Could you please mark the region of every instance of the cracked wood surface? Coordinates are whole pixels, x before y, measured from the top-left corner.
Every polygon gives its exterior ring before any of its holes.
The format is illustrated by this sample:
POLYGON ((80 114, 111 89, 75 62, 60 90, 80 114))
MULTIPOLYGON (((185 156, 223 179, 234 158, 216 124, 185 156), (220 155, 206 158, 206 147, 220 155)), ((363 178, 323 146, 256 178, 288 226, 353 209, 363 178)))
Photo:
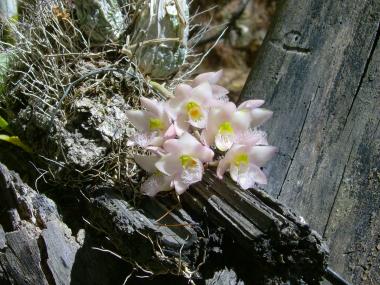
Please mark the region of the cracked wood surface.
POLYGON ((270 143, 279 146, 280 154, 269 164, 270 180, 265 190, 299 212, 318 231, 325 236, 331 247, 331 266, 355 284, 380 284, 380 224, 379 123, 380 118, 379 87, 380 76, 379 65, 380 55, 378 41, 379 37, 380 1, 357 0, 349 1, 304 1, 291 0, 281 2, 275 22, 267 36, 240 100, 252 98, 264 98, 267 102, 266 107, 274 111, 274 118, 263 127, 268 131, 270 143))

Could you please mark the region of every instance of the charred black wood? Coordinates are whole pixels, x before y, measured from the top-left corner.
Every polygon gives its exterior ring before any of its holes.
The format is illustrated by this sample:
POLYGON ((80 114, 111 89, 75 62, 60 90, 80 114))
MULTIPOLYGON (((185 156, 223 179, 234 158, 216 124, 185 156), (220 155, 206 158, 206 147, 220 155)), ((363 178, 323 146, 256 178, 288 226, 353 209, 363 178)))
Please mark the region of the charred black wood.
POLYGON ((271 273, 273 277, 278 276, 286 280, 302 280, 311 284, 317 284, 322 278, 327 267, 328 249, 321 236, 310 228, 301 218, 294 214, 291 210, 263 192, 257 190, 245 191, 235 186, 234 182, 227 178, 222 181, 209 172, 201 183, 196 184, 193 188, 181 197, 185 209, 191 213, 197 213, 203 220, 207 220, 216 225, 224 227, 229 236, 235 240, 237 248, 243 248, 253 263, 260 263, 266 265, 268 273, 271 273))
POLYGON ((130 203, 111 189, 105 189, 103 193, 91 198, 88 204, 88 220, 97 228, 104 232, 110 239, 120 254, 132 263, 151 274, 164 274, 171 273, 191 277, 198 264, 202 262, 206 253, 206 240, 202 236, 202 232, 197 229, 197 223, 182 209, 171 211, 157 200, 151 199, 144 199, 137 208, 132 201, 130 203))

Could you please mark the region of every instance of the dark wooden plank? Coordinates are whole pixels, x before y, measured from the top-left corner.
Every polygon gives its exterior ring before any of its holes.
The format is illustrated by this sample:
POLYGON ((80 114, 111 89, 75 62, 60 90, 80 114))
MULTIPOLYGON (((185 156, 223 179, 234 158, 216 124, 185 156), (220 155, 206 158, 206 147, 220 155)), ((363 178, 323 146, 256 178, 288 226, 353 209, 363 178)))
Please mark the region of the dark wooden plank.
POLYGON ((267 101, 267 107, 274 111, 274 118, 263 127, 269 132, 269 142, 280 147, 280 155, 269 164, 270 181, 265 190, 299 212, 319 233, 324 233, 327 225, 326 237, 332 239, 330 243, 333 250, 331 261, 333 266, 356 284, 360 274, 370 283, 369 276, 378 278, 375 268, 380 268, 376 249, 379 242, 377 218, 380 210, 378 202, 378 172, 378 138, 379 106, 377 78, 378 61, 374 52, 379 36, 380 1, 367 0, 339 1, 302 1, 291 0, 282 2, 274 24, 266 39, 240 99, 262 98, 267 101))
POLYGON ((323 232, 349 155, 352 144, 343 131, 366 66, 377 33, 379 21, 380 2, 368 0, 338 1, 306 1, 288 0, 281 5, 275 22, 265 41, 260 54, 240 99, 248 99, 253 97, 262 98, 267 101, 266 106, 274 111, 274 117, 265 126, 269 133, 269 142, 280 147, 280 155, 269 164, 270 182, 266 190, 273 195, 277 196, 289 206, 297 209, 318 231, 323 232))
POLYGON ((354 103, 346 124, 345 132, 349 133, 350 143, 352 139, 352 146, 346 166, 325 233, 325 237, 330 241, 332 253, 331 262, 337 265, 335 269, 345 275, 355 284, 380 284, 380 126, 380 46, 378 42, 360 89, 354 103))

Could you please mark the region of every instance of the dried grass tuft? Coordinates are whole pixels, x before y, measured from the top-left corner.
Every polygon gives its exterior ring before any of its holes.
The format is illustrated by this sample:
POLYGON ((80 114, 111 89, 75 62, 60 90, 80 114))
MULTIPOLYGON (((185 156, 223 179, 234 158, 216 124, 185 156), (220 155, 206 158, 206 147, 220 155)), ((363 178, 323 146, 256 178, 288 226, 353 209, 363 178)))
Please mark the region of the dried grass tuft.
MULTIPOLYGON (((134 154, 144 152, 140 148, 127 146, 127 142, 134 129, 130 122, 125 122, 125 131, 121 137, 103 140, 90 126, 82 126, 80 109, 77 102, 86 99, 105 105, 116 96, 123 98, 126 108, 139 108, 139 98, 143 96, 161 98, 149 85, 145 77, 131 59, 120 51, 124 50, 122 43, 109 42, 102 45, 94 46, 79 28, 70 1, 60 0, 37 0, 35 4, 25 4, 23 8, 23 16, 19 23, 8 23, 17 44, 12 45, 3 42, 1 48, 9 53, 12 59, 5 94, 0 97, 0 111, 6 114, 22 139, 33 148, 40 165, 49 176, 44 176, 49 182, 80 189, 89 185, 113 186, 122 189, 138 189, 144 175, 132 158, 134 154), (89 163, 78 163, 67 155, 75 146, 76 140, 87 140, 104 151, 89 163), (73 140, 73 145, 68 144, 73 140)), ((165 85, 171 90, 179 83, 186 81, 202 59, 202 55, 195 54, 190 45, 188 59, 176 76, 166 81, 165 85)), ((126 24, 131 25, 137 3, 132 2, 124 7, 124 12, 131 16, 126 18, 126 24)), ((190 42, 194 45, 210 27, 200 29, 190 42)))

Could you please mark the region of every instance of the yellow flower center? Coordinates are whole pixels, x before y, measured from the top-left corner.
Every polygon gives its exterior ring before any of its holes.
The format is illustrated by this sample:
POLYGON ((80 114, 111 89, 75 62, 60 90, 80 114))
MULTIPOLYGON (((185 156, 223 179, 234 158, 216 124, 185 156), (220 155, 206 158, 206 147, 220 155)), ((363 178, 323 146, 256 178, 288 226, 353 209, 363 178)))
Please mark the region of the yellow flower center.
POLYGON ((150 131, 162 131, 164 129, 164 125, 162 121, 158 118, 150 118, 149 121, 149 127, 150 131))
POLYGON ((191 101, 186 104, 186 108, 188 115, 191 119, 196 121, 201 119, 203 116, 200 105, 197 103, 193 101, 191 101))
POLYGON ((197 166, 197 161, 190 156, 188 155, 182 155, 181 157, 180 155, 180 160, 183 168, 193 168, 197 166))
POLYGON ((249 161, 249 158, 247 153, 240 153, 236 155, 235 154, 234 161, 233 159, 234 164, 238 167, 242 165, 248 165, 249 161))
POLYGON ((233 134, 234 132, 233 128, 230 122, 228 121, 227 121, 223 123, 219 126, 219 133, 224 134, 233 134))

